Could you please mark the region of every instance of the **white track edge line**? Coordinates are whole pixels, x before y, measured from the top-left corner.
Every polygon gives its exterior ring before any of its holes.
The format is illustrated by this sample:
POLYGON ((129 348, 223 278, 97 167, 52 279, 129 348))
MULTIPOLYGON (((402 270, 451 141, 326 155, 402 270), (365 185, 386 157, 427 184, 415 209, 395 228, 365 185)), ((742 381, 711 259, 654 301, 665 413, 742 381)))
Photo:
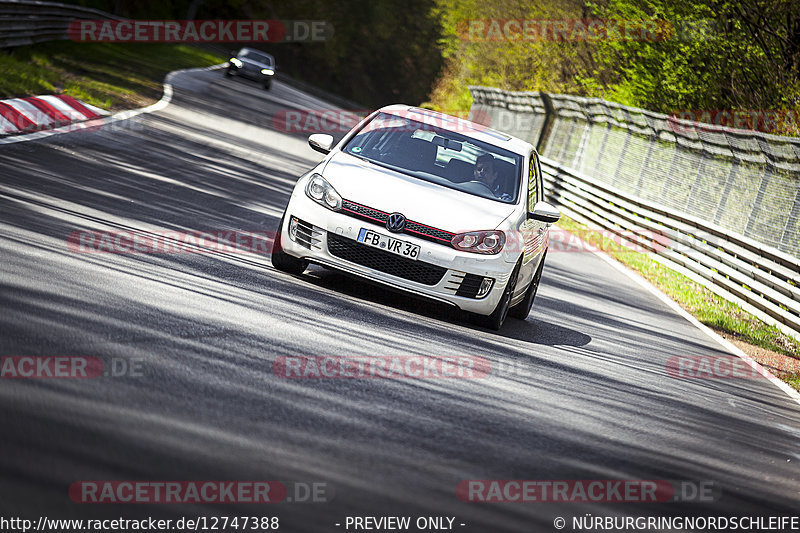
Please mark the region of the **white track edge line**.
POLYGON ((781 380, 740 349, 705 325, 685 310, 676 302, 640 275, 605 253, 598 251, 593 251, 594 254, 653 294, 678 314, 718 343, 728 351, 742 359, 752 368, 779 388, 798 404, 800 404, 800 393, 781 380))

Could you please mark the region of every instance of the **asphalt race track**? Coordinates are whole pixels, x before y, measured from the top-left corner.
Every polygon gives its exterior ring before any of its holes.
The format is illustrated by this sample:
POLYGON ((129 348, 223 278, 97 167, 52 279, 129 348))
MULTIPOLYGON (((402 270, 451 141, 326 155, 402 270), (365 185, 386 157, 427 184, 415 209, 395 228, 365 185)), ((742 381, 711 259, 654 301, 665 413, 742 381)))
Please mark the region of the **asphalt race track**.
POLYGON ((667 361, 676 356, 727 356, 723 348, 623 273, 590 252, 550 253, 533 314, 524 323, 510 318, 499 334, 467 325, 461 314, 314 267, 297 278, 274 270, 266 253, 77 254, 67 243, 75 231, 274 231, 295 180, 322 157, 306 145, 306 135, 277 131, 272 117, 291 109, 328 109, 332 106, 276 81, 271 92, 245 80, 224 78, 220 70, 178 74, 172 103, 166 109, 111 127, 0 146, 0 356, 91 356, 139 370, 92 379, 0 379, 0 515, 32 518, 113 518, 245 515, 279 517, 281 531, 315 532, 344 531, 347 516, 454 516, 454 530, 481 533, 555 531, 554 519, 582 516, 771 516, 796 514, 800 500, 800 406, 766 379, 675 379, 667 373, 667 361), (286 485, 324 483, 326 501, 261 504, 75 504, 67 490, 79 480, 276 480, 286 485), (714 484, 713 497, 659 503, 573 502, 480 503, 460 501, 455 492, 460 480, 667 480, 714 484), (477 379, 285 379, 274 374, 272 363, 281 356, 473 356, 490 360, 492 373, 477 379))

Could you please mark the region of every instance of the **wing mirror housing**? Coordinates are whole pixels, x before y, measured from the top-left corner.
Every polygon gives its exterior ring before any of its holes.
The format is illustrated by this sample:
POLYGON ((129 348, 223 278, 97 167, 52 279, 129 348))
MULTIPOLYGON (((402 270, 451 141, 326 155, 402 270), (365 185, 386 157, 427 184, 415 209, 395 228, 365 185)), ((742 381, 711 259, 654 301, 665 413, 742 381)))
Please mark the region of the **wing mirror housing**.
POLYGON ((308 141, 309 146, 316 151, 321 153, 326 154, 330 153, 334 142, 333 136, 329 134, 313 134, 309 136, 308 141))
POLYGON ((545 202, 540 201, 535 204, 532 212, 528 212, 527 218, 551 224, 555 223, 560 219, 561 215, 560 211, 555 207, 545 202))

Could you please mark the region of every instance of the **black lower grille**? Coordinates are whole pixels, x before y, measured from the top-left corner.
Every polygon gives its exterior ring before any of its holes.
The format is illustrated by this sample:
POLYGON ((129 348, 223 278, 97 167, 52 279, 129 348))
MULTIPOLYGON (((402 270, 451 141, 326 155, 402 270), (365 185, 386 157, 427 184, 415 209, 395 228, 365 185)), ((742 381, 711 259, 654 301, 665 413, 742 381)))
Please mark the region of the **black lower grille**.
POLYGON ((401 257, 385 251, 373 248, 356 241, 328 232, 328 249, 331 254, 342 259, 376 270, 408 280, 428 285, 437 285, 447 271, 447 269, 420 261, 416 261, 401 257))
POLYGON ((456 293, 457 296, 472 298, 476 298, 481 285, 485 277, 472 274, 466 274, 463 279, 456 293))

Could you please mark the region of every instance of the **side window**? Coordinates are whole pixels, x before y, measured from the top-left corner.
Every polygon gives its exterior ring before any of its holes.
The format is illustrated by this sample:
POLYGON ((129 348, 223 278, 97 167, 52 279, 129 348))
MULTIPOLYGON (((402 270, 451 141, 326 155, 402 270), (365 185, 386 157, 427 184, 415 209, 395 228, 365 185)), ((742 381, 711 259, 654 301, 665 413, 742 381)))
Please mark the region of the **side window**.
POLYGON ((540 181, 541 179, 537 160, 535 152, 532 152, 530 158, 528 180, 528 211, 533 211, 535 205, 540 199, 540 181))

